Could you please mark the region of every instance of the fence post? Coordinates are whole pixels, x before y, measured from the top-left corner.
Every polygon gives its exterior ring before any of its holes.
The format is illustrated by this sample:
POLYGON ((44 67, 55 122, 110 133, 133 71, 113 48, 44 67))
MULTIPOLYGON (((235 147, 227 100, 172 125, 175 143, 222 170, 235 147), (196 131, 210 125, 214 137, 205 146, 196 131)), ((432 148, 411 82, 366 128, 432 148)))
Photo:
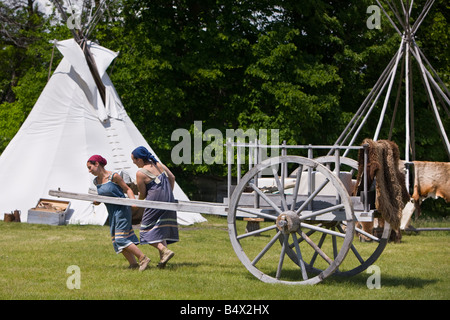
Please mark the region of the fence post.
POLYGON ((232 164, 231 157, 232 159, 232 145, 231 140, 229 137, 226 144, 227 154, 227 164, 228 168, 227 179, 227 187, 228 203, 230 203, 231 199, 231 182, 232 178, 231 174, 232 164))

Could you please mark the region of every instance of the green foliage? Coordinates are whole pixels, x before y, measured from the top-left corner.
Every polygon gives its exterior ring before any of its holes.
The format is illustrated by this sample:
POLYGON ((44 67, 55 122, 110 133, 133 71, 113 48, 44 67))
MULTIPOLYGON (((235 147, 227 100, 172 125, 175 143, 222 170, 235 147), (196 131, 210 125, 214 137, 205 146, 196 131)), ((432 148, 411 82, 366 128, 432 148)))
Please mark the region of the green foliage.
POLYGON ((450 205, 442 198, 433 199, 431 198, 427 198, 429 199, 425 199, 421 205, 421 217, 424 218, 441 219, 445 217, 450 217, 450 205))
MULTIPOLYGON (((398 48, 400 38, 386 17, 382 16, 381 30, 366 28, 367 8, 373 1, 334 1, 222 0, 218 1, 174 0, 140 1, 124 0, 110 2, 109 10, 99 22, 90 38, 120 53, 109 69, 110 76, 131 118, 158 155, 171 166, 179 181, 186 183, 197 173, 222 176, 227 172, 222 165, 170 165, 171 150, 179 141, 171 141, 172 132, 181 127, 193 133, 193 121, 202 121, 204 131, 210 128, 217 128, 225 135, 226 129, 280 129, 280 139, 290 144, 332 144, 352 117, 398 48)), ((22 46, 2 37, 0 56, 0 126, 2 151, 23 122, 45 84, 53 47, 48 40, 70 38, 71 34, 64 24, 55 24, 55 15, 45 17, 36 10, 24 10, 14 13, 24 27, 16 32, 22 46)), ((417 43, 449 88, 448 40, 449 30, 447 19, 448 4, 441 0, 436 2, 417 32, 417 43)), ((418 85, 414 100, 416 127, 416 158, 420 160, 448 161, 435 125, 429 104, 421 84, 419 69, 413 70, 414 83, 418 85)), ((404 151, 404 108, 399 108, 392 138, 404 151)), ((377 105, 359 140, 373 136, 381 106, 377 105)), ((386 138, 392 113, 390 107, 380 138, 386 138)), ((412 16, 416 17, 424 5, 424 1, 415 1, 412 16)), ((444 125, 448 129, 450 120, 439 105, 444 125)), ((55 49, 54 67, 61 57, 55 49)))

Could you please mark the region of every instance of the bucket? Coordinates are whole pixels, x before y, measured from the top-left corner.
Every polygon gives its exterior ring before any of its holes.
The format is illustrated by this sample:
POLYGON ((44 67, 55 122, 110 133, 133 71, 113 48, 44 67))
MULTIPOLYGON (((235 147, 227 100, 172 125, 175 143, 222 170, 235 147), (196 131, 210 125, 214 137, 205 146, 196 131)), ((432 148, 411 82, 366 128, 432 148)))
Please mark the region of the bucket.
POLYGON ((20 216, 21 214, 20 210, 15 210, 13 214, 14 216, 14 221, 17 222, 21 222, 20 216))
POLYGON ((8 214, 10 213, 5 213, 4 216, 4 222, 12 222, 16 219, 15 218, 13 213, 8 214))

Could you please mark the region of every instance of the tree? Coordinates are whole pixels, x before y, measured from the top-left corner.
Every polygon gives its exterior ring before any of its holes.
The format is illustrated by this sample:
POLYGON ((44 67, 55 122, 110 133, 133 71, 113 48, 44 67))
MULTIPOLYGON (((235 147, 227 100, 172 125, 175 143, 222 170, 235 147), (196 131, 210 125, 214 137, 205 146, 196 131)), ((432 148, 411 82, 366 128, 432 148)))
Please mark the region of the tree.
MULTIPOLYGON (((39 37, 36 29, 41 29, 44 23, 42 15, 38 10, 34 1, 28 1, 11 0, 0 3, 0 21, 1 25, 0 36, 0 62, 1 66, 0 70, 0 130, 1 134, 0 143, 0 150, 3 150, 12 138, 30 110, 32 105, 27 101, 23 104, 17 103, 17 88, 20 82, 27 82, 26 77, 27 72, 31 73, 36 72, 35 66, 39 68, 41 66, 35 61, 36 57, 30 54, 28 50, 39 37)), ((24 97, 36 96, 39 92, 32 87, 24 97)))
POLYGON ((55 49, 53 53, 51 40, 69 37, 69 32, 64 25, 51 23, 57 18, 52 14, 45 16, 38 0, 8 0, 0 3, 0 21, 2 26, 0 32, 0 62, 1 66, 0 71, 0 152, 4 150, 9 142, 17 132, 31 110, 47 81, 51 71, 50 66, 54 58, 53 66, 57 65, 61 57, 55 49))
MULTIPOLYGON (((385 17, 381 16, 381 29, 369 29, 365 23, 369 16, 366 11, 373 1, 275 0, 150 0, 123 0, 109 2, 108 10, 98 22, 89 39, 120 53, 110 68, 109 73, 132 120, 161 157, 170 161, 171 150, 178 142, 170 140, 172 132, 179 128, 188 129, 193 135, 194 121, 202 121, 203 129, 216 128, 225 134, 225 129, 280 129, 280 139, 292 144, 330 144, 334 142, 366 96, 397 49, 401 40, 385 17)), ((35 1, 8 0, 0 5, 2 18, 13 16, 15 21, 5 19, 1 35, 0 70, 0 131, 2 135, 1 151, 26 117, 46 82, 52 50, 49 40, 70 38, 71 34, 64 24, 53 24, 39 12, 35 1)), ((449 71, 447 38, 449 33, 447 19, 448 5, 442 0, 434 5, 416 36, 432 64, 447 84, 449 71)), ((428 107, 425 94, 421 94, 415 101, 419 145, 417 149, 417 158, 442 161, 443 154, 439 136, 429 134, 431 121, 422 115, 428 107)), ((174 165, 174 171, 179 179, 188 181, 191 176, 199 173, 224 176, 226 166, 203 165, 174 165)), ((403 123, 396 123, 393 137, 401 146, 404 134, 403 123)), ((360 140, 373 134, 376 121, 372 121, 363 129, 360 140)), ((415 1, 413 13, 424 4, 415 1)), ((60 57, 55 50, 54 66, 60 57)))

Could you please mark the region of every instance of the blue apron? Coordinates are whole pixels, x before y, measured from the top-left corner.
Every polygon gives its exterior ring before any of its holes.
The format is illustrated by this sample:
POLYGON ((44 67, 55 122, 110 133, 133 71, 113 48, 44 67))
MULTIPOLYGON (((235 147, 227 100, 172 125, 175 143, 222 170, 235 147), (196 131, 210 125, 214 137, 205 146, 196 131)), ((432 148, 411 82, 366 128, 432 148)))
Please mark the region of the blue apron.
MULTIPOLYGON (((132 219, 131 207, 121 205, 105 203, 108 213, 111 237, 114 249, 116 253, 121 253, 123 249, 134 243, 134 244, 138 245, 139 241, 132 228, 131 217, 132 219)), ((121 187, 112 181, 113 175, 118 173, 112 173, 108 178, 108 182, 101 184, 97 184, 97 190, 99 195, 105 196, 125 198, 124 194, 121 187)))

